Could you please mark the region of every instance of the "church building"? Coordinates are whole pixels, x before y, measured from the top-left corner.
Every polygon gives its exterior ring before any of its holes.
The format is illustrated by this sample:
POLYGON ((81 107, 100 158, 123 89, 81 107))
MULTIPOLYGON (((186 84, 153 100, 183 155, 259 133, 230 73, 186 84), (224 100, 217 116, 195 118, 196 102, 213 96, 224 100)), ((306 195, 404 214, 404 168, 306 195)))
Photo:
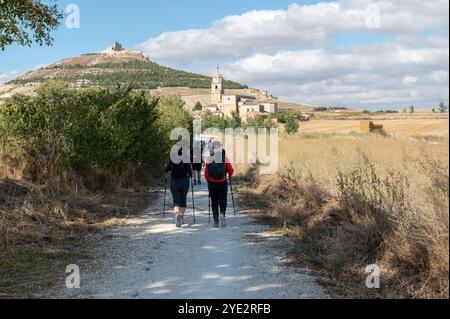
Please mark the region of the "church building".
POLYGON ((218 67, 216 74, 213 76, 211 86, 211 104, 205 108, 214 114, 226 117, 231 117, 233 113, 238 113, 243 118, 260 115, 261 116, 267 116, 271 113, 275 113, 277 110, 277 103, 270 101, 257 101, 255 96, 247 95, 233 95, 225 94, 224 83, 224 79, 220 72, 218 67))

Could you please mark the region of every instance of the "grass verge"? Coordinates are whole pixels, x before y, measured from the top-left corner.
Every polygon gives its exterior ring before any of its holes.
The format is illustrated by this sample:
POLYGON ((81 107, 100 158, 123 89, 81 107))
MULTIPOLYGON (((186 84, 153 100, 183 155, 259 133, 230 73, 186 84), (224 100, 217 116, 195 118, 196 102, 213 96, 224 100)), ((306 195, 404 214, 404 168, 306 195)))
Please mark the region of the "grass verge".
POLYGON ((11 180, 0 181, 0 235, 2 242, 0 253, 0 298, 36 298, 45 297, 45 293, 49 288, 63 286, 65 282, 65 272, 66 266, 75 263, 81 259, 88 259, 93 257, 87 248, 96 242, 102 239, 102 230, 122 225, 128 219, 141 213, 156 195, 147 189, 131 190, 121 190, 111 194, 76 194, 54 197, 37 189, 33 185, 11 180))
POLYGON ((448 161, 426 154, 418 158, 410 158, 408 169, 388 167, 383 169, 366 154, 360 152, 361 160, 348 163, 345 168, 340 164, 334 171, 329 167, 322 167, 330 177, 334 173, 334 182, 318 180, 314 171, 308 169, 305 174, 293 164, 280 170, 275 176, 258 176, 254 172, 241 178, 239 202, 249 215, 292 238, 296 247, 290 252, 296 265, 309 268, 320 278, 320 283, 327 287, 333 297, 342 298, 448 298, 449 276, 449 214, 448 161), (366 267, 375 263, 381 271, 381 289, 367 289, 366 284, 366 267))

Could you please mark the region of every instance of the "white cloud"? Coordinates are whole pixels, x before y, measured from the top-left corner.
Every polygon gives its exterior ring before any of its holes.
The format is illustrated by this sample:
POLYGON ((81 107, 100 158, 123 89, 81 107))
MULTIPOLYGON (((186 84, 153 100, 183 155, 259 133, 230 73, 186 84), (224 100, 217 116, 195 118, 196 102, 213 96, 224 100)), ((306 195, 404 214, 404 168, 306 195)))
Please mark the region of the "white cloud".
POLYGON ((417 83, 418 78, 414 76, 405 76, 402 80, 402 84, 406 86, 412 86, 417 83))
POLYGON ((16 78, 22 73, 16 70, 12 70, 14 71, 10 71, 3 73, 0 74, 0 85, 16 78))
POLYGON ((312 5, 291 4, 287 10, 267 10, 251 11, 237 16, 228 16, 215 22, 209 29, 195 29, 172 32, 166 32, 139 45, 139 49, 156 61, 171 64, 182 64, 221 58, 240 58, 257 53, 274 53, 281 49, 321 46, 333 37, 350 32, 366 32, 372 34, 408 34, 448 25, 448 0, 437 0, 429 3, 421 0, 387 0, 381 1, 357 0, 343 0, 336 2, 319 3, 312 5), (379 28, 371 28, 373 21, 373 15, 379 13, 379 28))
POLYGON ((207 74, 211 73, 217 63, 222 64, 225 77, 255 87, 271 91, 274 95, 297 102, 317 104, 380 108, 415 104, 422 107, 432 105, 443 99, 448 101, 449 67, 448 11, 449 5, 447 0, 427 2, 420 0, 339 0, 333 2, 306 5, 292 4, 285 10, 266 10, 252 11, 239 15, 225 17, 206 29, 195 29, 164 33, 137 46, 157 62, 207 74), (339 36, 348 36, 348 44, 337 48, 332 45, 339 36), (358 45, 351 38, 356 34, 369 37, 365 44, 358 45), (378 35, 387 35, 390 41, 374 42, 378 35))
POLYGON ((274 94, 291 100, 305 103, 361 107, 399 107, 413 103, 422 106, 427 107, 435 104, 441 99, 448 101, 449 91, 449 42, 448 37, 442 36, 437 42, 435 37, 424 38, 415 42, 405 39, 394 42, 367 44, 341 49, 314 49, 278 52, 274 54, 256 54, 226 65, 223 71, 225 77, 249 84, 254 87, 261 87, 271 90, 274 94))

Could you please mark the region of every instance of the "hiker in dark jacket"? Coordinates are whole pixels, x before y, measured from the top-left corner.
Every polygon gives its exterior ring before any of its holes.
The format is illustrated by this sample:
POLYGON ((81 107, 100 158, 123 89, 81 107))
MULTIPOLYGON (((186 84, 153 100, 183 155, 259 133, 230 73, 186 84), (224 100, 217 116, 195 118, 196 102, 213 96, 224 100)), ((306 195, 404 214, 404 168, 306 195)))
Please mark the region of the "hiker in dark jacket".
POLYGON ((193 172, 194 185, 201 185, 201 174, 203 163, 203 146, 201 142, 195 142, 197 143, 193 149, 191 149, 191 160, 193 172))
MULTIPOLYGON (((186 210, 187 204, 187 195, 189 191, 190 185, 190 179, 192 176, 192 171, 191 164, 182 162, 182 160, 178 165, 170 160, 169 160, 165 168, 164 172, 166 175, 171 171, 171 176, 170 189, 173 199, 174 208, 174 212, 176 216, 176 227, 181 227, 184 222, 184 215, 186 210)), ((182 154, 181 148, 178 154, 181 156, 182 154)))
POLYGON ((214 227, 219 227, 219 220, 220 222, 220 226, 224 227, 226 226, 225 217, 227 205, 227 199, 228 189, 227 176, 233 176, 234 170, 225 152, 222 148, 220 142, 214 142, 211 152, 211 156, 207 159, 205 167, 205 179, 207 180, 208 184, 209 195, 211 199, 211 205, 213 213, 214 223, 214 227), (219 206, 220 208, 220 218, 219 215, 219 206))

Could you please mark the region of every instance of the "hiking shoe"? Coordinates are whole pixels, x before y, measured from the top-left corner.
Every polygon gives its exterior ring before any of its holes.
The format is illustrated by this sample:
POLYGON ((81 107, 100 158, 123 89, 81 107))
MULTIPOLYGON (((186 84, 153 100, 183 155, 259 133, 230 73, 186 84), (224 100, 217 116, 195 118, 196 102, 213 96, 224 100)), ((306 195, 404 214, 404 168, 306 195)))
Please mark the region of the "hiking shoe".
POLYGON ((176 227, 181 227, 182 225, 182 219, 183 219, 182 215, 177 215, 176 218, 176 227))
POLYGON ((222 227, 226 227, 225 214, 221 214, 220 217, 220 226, 222 227))
POLYGON ((195 187, 197 185, 197 181, 195 179, 194 184, 195 187))
POLYGON ((214 222, 213 227, 218 228, 219 226, 219 220, 214 220, 214 222))

